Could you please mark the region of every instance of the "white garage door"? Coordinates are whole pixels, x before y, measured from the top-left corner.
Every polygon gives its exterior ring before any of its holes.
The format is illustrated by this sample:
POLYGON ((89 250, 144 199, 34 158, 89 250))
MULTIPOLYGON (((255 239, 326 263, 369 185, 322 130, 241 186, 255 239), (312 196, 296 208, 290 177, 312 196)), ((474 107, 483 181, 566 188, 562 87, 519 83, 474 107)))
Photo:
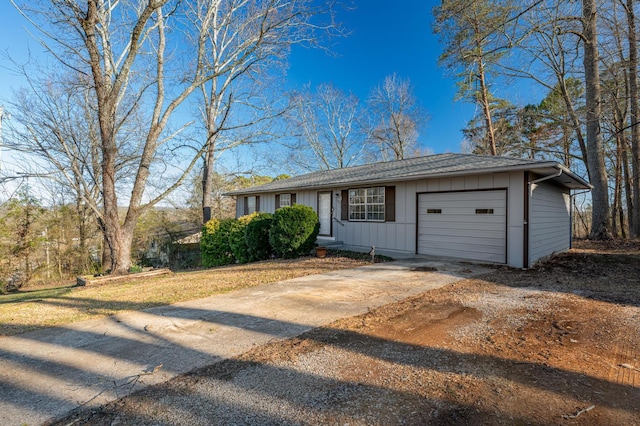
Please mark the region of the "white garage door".
POLYGON ((418 194, 418 254, 445 256, 499 263, 506 263, 506 190, 493 190, 487 191, 453 192, 418 194))

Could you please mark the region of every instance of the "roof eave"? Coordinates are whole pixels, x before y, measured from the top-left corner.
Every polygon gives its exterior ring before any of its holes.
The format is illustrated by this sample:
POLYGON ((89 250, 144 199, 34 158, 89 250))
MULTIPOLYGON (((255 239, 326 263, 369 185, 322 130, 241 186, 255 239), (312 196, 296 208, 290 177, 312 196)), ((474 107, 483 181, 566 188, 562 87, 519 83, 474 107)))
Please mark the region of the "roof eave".
POLYGON ((563 174, 569 177, 578 184, 576 188, 571 189, 577 189, 592 190, 593 186, 589 182, 572 172, 570 169, 563 165, 555 162, 555 167, 563 172, 563 174))
POLYGON ((323 183, 312 185, 297 185, 285 186, 278 188, 268 188, 262 189, 257 187, 228 192, 222 195, 229 196, 237 196, 278 192, 290 190, 310 190, 336 188, 341 188, 352 185, 356 185, 360 186, 365 185, 378 184, 386 182, 401 182, 419 179, 465 176, 476 174, 484 174, 543 169, 547 168, 552 169, 561 170, 564 175, 576 183, 576 185, 567 186, 573 189, 591 189, 592 187, 589 183, 569 170, 567 167, 555 162, 546 162, 534 164, 525 164, 514 166, 493 167, 481 169, 475 169, 456 171, 450 171, 438 173, 416 173, 390 178, 382 178, 339 182, 323 183))

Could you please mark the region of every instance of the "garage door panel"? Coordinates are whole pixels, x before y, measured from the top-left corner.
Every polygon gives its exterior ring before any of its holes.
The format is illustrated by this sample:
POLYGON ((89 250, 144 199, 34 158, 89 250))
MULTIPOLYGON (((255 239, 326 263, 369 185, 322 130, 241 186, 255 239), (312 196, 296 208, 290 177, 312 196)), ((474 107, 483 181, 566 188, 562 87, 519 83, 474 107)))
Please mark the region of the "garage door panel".
POLYGON ((449 249, 464 252, 476 252, 480 251, 483 255, 487 253, 498 254, 503 252, 504 245, 497 242, 488 242, 480 240, 474 242, 467 240, 453 238, 446 240, 430 239, 427 245, 421 247, 426 250, 433 249, 441 250, 445 249, 449 249))
POLYGON ((501 254, 496 252, 497 253, 487 252, 478 254, 478 252, 469 250, 448 249, 440 248, 438 252, 437 256, 451 257, 465 259, 480 261, 499 263, 495 259, 501 254))
POLYGON ((449 235, 442 233, 438 234, 419 234, 420 244, 426 246, 424 247, 439 244, 459 244, 463 249, 465 245, 472 245, 477 246, 480 248, 484 246, 489 247, 489 246, 504 247, 504 241, 500 238, 489 238, 483 235, 476 234, 471 236, 462 234, 454 235, 449 235))
POLYGON ((433 203, 424 203, 419 206, 418 214, 421 216, 428 216, 437 219, 436 215, 443 219, 450 216, 477 216, 481 217, 506 216, 506 208, 493 205, 486 203, 474 203, 470 205, 458 207, 443 206, 433 203), (478 212, 477 210, 486 210, 482 213, 478 212), (438 213, 433 213, 435 209, 438 213))
POLYGON ((504 208, 505 206, 504 200, 478 199, 459 201, 461 200, 444 200, 428 201, 429 204, 437 206, 446 206, 450 208, 466 208, 470 206, 483 205, 489 205, 493 207, 504 208))
POLYGON ((421 194, 422 195, 433 195, 434 197, 429 199, 428 202, 445 203, 455 206, 465 205, 468 203, 479 202, 477 203, 490 202, 497 205, 506 205, 505 198, 498 194, 488 194, 490 193, 483 194, 477 193, 475 191, 464 193, 465 192, 445 193, 421 194), (458 198, 459 194, 465 194, 464 199, 458 198))
POLYGON ((493 207, 504 208, 505 206, 502 200, 491 200, 485 199, 479 200, 467 200, 461 201, 453 200, 433 201, 429 202, 430 205, 435 206, 444 206, 451 208, 467 208, 470 206, 478 206, 489 205, 493 207))
MULTIPOLYGON (((500 201, 504 199, 500 194, 493 191, 467 191, 464 200, 479 201, 489 200, 493 200, 500 201), (484 194, 480 192, 485 192, 484 194)), ((464 194, 464 192, 460 192, 452 191, 454 192, 431 193, 423 195, 433 195, 437 197, 436 201, 443 200, 450 200, 455 202, 459 202, 462 200, 457 196, 460 194, 464 194)), ((502 190, 496 190, 499 191, 504 191, 502 190)))
POLYGON ((484 251, 480 254, 470 246, 466 249, 453 249, 445 247, 438 247, 438 256, 456 257, 460 258, 477 260, 492 261, 495 257, 500 255, 502 251, 498 249, 494 250, 484 251))
POLYGON ((419 194, 418 199, 418 253, 423 254, 464 258, 499 263, 506 263, 506 190, 493 190, 491 191, 479 191, 419 194), (478 214, 476 209, 487 209, 486 214, 478 214), (437 210, 438 213, 428 213, 428 210, 437 210))
POLYGON ((506 215, 506 208, 489 204, 490 203, 474 203, 466 206, 456 207, 444 206, 433 203, 424 203, 419 206, 418 212, 420 215, 437 216, 444 217, 450 215, 476 215, 480 216, 483 215, 476 211, 476 209, 492 209, 493 213, 489 213, 485 212, 484 216, 502 216, 506 215))
POLYGON ((450 236, 454 237, 456 236, 474 238, 483 238, 492 240, 495 239, 503 239, 505 236, 505 231, 501 225, 495 224, 490 227, 483 227, 482 229, 474 228, 472 224, 467 224, 464 226, 457 227, 454 229, 450 229, 443 227, 434 226, 421 228, 419 232, 419 236, 450 236))
POLYGON ((463 226, 470 223, 474 224, 481 223, 492 224, 494 223, 505 224, 505 216, 487 215, 481 215, 484 217, 475 217, 479 215, 473 215, 453 215, 435 219, 430 215, 420 215, 419 218, 420 221, 427 224, 436 223, 440 224, 443 223, 452 225, 459 224, 463 226))

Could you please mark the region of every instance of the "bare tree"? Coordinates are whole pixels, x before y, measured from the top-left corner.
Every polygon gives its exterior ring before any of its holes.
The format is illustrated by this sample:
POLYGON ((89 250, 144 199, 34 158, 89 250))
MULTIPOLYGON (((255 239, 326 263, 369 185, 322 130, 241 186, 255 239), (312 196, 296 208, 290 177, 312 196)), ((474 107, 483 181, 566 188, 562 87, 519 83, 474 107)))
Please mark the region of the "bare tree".
POLYGON ((640 111, 638 87, 638 60, 637 53, 638 49, 635 8, 635 0, 626 0, 626 4, 621 0, 620 1, 626 11, 629 56, 628 67, 631 141, 632 152, 631 159, 632 171, 633 175, 632 182, 632 210, 629 217, 631 223, 630 235, 636 238, 640 238, 640 111))
POLYGON ((239 146, 276 138, 268 130, 269 124, 288 109, 288 105, 271 98, 269 84, 274 69, 283 65, 291 45, 296 44, 314 45, 318 43, 319 30, 329 34, 338 28, 330 19, 326 24, 317 23, 311 24, 312 19, 321 15, 331 17, 330 6, 315 7, 305 0, 277 0, 249 2, 242 0, 229 0, 216 2, 200 1, 193 7, 189 16, 195 27, 200 28, 198 44, 206 45, 204 60, 212 77, 200 85, 203 100, 201 109, 206 131, 203 174, 203 221, 208 221, 211 217, 216 159, 224 152, 239 146))
POLYGON ((418 138, 420 129, 425 125, 428 117, 419 104, 413 93, 413 88, 409 80, 404 80, 394 74, 386 77, 383 83, 373 89, 368 101, 369 113, 372 119, 366 126, 370 141, 379 147, 379 153, 382 160, 399 160, 419 154, 418 138))
POLYGON ((330 84, 321 84, 313 94, 310 90, 293 94, 292 108, 287 116, 288 121, 293 129, 293 143, 285 142, 285 146, 291 151, 290 161, 302 169, 309 171, 334 169, 347 167, 356 163, 361 160, 365 142, 365 135, 358 122, 361 111, 360 103, 355 95, 345 93, 330 84))
MULTIPOLYGON (((215 14, 215 6, 245 9, 232 19, 255 23, 259 37, 268 34, 273 26, 286 26, 288 21, 301 25, 305 20, 289 21, 298 18, 299 8, 307 5, 307 1, 256 0, 251 2, 230 0, 222 1, 135 0, 130 2, 97 0, 77 1, 37 1, 18 5, 11 1, 40 31, 42 44, 59 63, 76 72, 92 89, 98 126, 100 170, 98 179, 102 202, 99 218, 110 253, 112 273, 126 273, 130 267, 133 233, 138 217, 181 185, 208 146, 202 143, 194 146, 196 152, 183 159, 175 156, 180 152, 176 138, 189 124, 189 120, 178 121, 179 108, 194 92, 221 75, 220 68, 211 67, 210 47, 214 44, 225 43, 224 39, 212 37, 211 28, 226 27, 233 33, 229 15, 221 17, 215 14), (128 204, 124 218, 119 217, 119 195, 124 187, 130 189, 130 195, 124 197, 128 204), (129 142, 126 130, 135 116, 137 120, 137 139, 129 142), (133 170, 117 172, 124 158, 134 158, 133 170), (159 178, 154 185, 148 185, 151 174, 159 178), (201 10, 206 14, 200 22, 195 17, 201 10), (166 172, 174 172, 174 176, 162 175, 166 172), (193 26, 194 20, 201 23, 193 26)), ((256 54, 255 40, 240 45, 240 55, 247 58, 239 66, 249 73, 263 57, 256 54)), ((269 38, 265 44, 272 44, 275 39, 269 38)), ((247 34, 239 33, 237 38, 242 39, 247 34)))
MULTIPOLYGON (((99 223, 101 219, 100 162, 100 141, 95 106, 91 90, 73 74, 58 76, 51 74, 42 80, 31 76, 31 71, 23 68, 23 73, 29 86, 15 93, 12 101, 7 104, 13 113, 7 127, 8 132, 7 148, 29 158, 28 165, 22 165, 22 171, 34 176, 43 176, 56 183, 51 191, 52 199, 63 189, 72 196, 76 204, 76 214, 79 219, 80 243, 82 253, 87 253, 85 245, 87 234, 86 230, 89 222, 99 223)), ((123 158, 117 168, 118 172, 132 165, 133 157, 123 158)))
POLYGON ((574 33, 581 31, 576 24, 578 19, 567 19, 567 16, 576 16, 578 12, 572 3, 552 1, 529 8, 519 23, 518 33, 522 35, 517 46, 518 53, 500 64, 504 73, 513 77, 530 79, 549 91, 553 105, 546 102, 546 107, 552 106, 553 113, 559 113, 558 108, 564 105, 565 115, 578 143, 581 157, 586 164, 588 157, 583 127, 584 116, 584 107, 583 90, 576 90, 576 82, 582 84, 583 79, 581 59, 574 33))
POLYGON ((604 157, 604 147, 600 119, 602 110, 601 99, 597 22, 598 14, 595 0, 584 0, 576 6, 571 2, 553 1, 543 3, 538 7, 539 1, 526 8, 529 19, 524 28, 526 43, 518 43, 518 46, 525 47, 529 53, 533 53, 532 65, 534 69, 530 71, 520 65, 521 72, 514 67, 509 68, 515 75, 527 75, 542 84, 551 87, 551 83, 539 77, 541 70, 551 70, 556 78, 556 83, 565 102, 566 107, 573 124, 590 180, 594 187, 592 194, 592 227, 591 238, 608 238, 610 234, 610 219, 607 173, 604 157), (585 104, 584 121, 580 120, 567 84, 570 73, 576 73, 585 83, 585 104), (581 68, 574 67, 574 62, 581 61, 581 68), (583 124, 587 136, 583 138, 583 124), (581 5, 580 11, 573 9, 581 5))
POLYGON ((595 0, 582 0, 582 25, 583 29, 580 35, 582 39, 584 54, 583 60, 585 76, 586 92, 586 127, 588 156, 587 161, 590 179, 593 186, 592 195, 593 206, 592 211, 592 226, 590 238, 597 239, 611 238, 611 223, 609 203, 607 173, 604 158, 604 150, 600 124, 601 108, 601 96, 597 26, 597 5, 595 0))

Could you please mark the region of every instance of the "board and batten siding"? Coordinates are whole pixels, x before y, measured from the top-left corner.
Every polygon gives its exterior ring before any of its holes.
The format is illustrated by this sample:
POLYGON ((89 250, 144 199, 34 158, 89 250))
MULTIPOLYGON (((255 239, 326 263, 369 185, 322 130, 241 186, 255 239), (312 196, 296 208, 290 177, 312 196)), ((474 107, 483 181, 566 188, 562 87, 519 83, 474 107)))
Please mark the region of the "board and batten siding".
MULTIPOLYGON (((412 255, 417 253, 417 193, 498 189, 507 189, 507 265, 514 267, 523 267, 523 226, 524 174, 520 172, 499 173, 430 179, 414 181, 387 183, 386 186, 395 186, 395 220, 391 222, 362 222, 341 220, 341 191, 364 186, 360 185, 333 188, 333 234, 330 239, 355 249, 367 251, 374 245, 379 253, 412 255)), ((296 193, 296 203, 310 206, 317 210, 317 192, 329 189, 315 190, 291 191, 296 193)), ((262 193, 260 197, 260 210, 271 213, 275 212, 275 193, 262 193)), ((242 197, 238 197, 237 217, 242 216, 242 197)), ((320 241, 328 239, 323 237, 320 241)))
POLYGON ((529 231, 529 264, 531 265, 538 260, 556 253, 568 250, 571 244, 571 227, 570 194, 560 187, 546 183, 532 185, 530 204, 529 231))
MULTIPOLYGON (((310 206, 315 210, 317 204, 316 191, 292 191, 284 192, 281 193, 292 193, 296 194, 296 198, 295 203, 310 206)), ((260 194, 256 194, 260 196, 260 207, 259 211, 273 214, 276 209, 276 193, 262 193, 260 194)), ((240 217, 244 215, 244 200, 245 196, 241 196, 237 198, 236 207, 236 218, 240 217)))
POLYGON ((524 199, 525 193, 524 172, 507 172, 505 173, 479 174, 460 177, 433 179, 417 182, 416 193, 430 193, 437 192, 500 189, 506 189, 507 205, 507 211, 506 224, 507 228, 506 247, 506 263, 510 266, 518 268, 523 267, 524 261, 523 255, 524 237, 524 199))
MULTIPOLYGON (((524 174, 519 172, 465 176, 392 183, 395 187, 395 222, 358 222, 340 221, 342 225, 334 223, 334 234, 336 241, 342 241, 346 245, 365 250, 375 245, 377 251, 390 253, 415 254, 417 250, 417 194, 431 192, 482 190, 499 188, 507 190, 507 263, 512 267, 523 267, 523 222, 524 174)), ((334 203, 334 218, 340 218, 341 203, 334 203)), ((342 190, 350 188, 339 188, 338 193, 342 190)))

